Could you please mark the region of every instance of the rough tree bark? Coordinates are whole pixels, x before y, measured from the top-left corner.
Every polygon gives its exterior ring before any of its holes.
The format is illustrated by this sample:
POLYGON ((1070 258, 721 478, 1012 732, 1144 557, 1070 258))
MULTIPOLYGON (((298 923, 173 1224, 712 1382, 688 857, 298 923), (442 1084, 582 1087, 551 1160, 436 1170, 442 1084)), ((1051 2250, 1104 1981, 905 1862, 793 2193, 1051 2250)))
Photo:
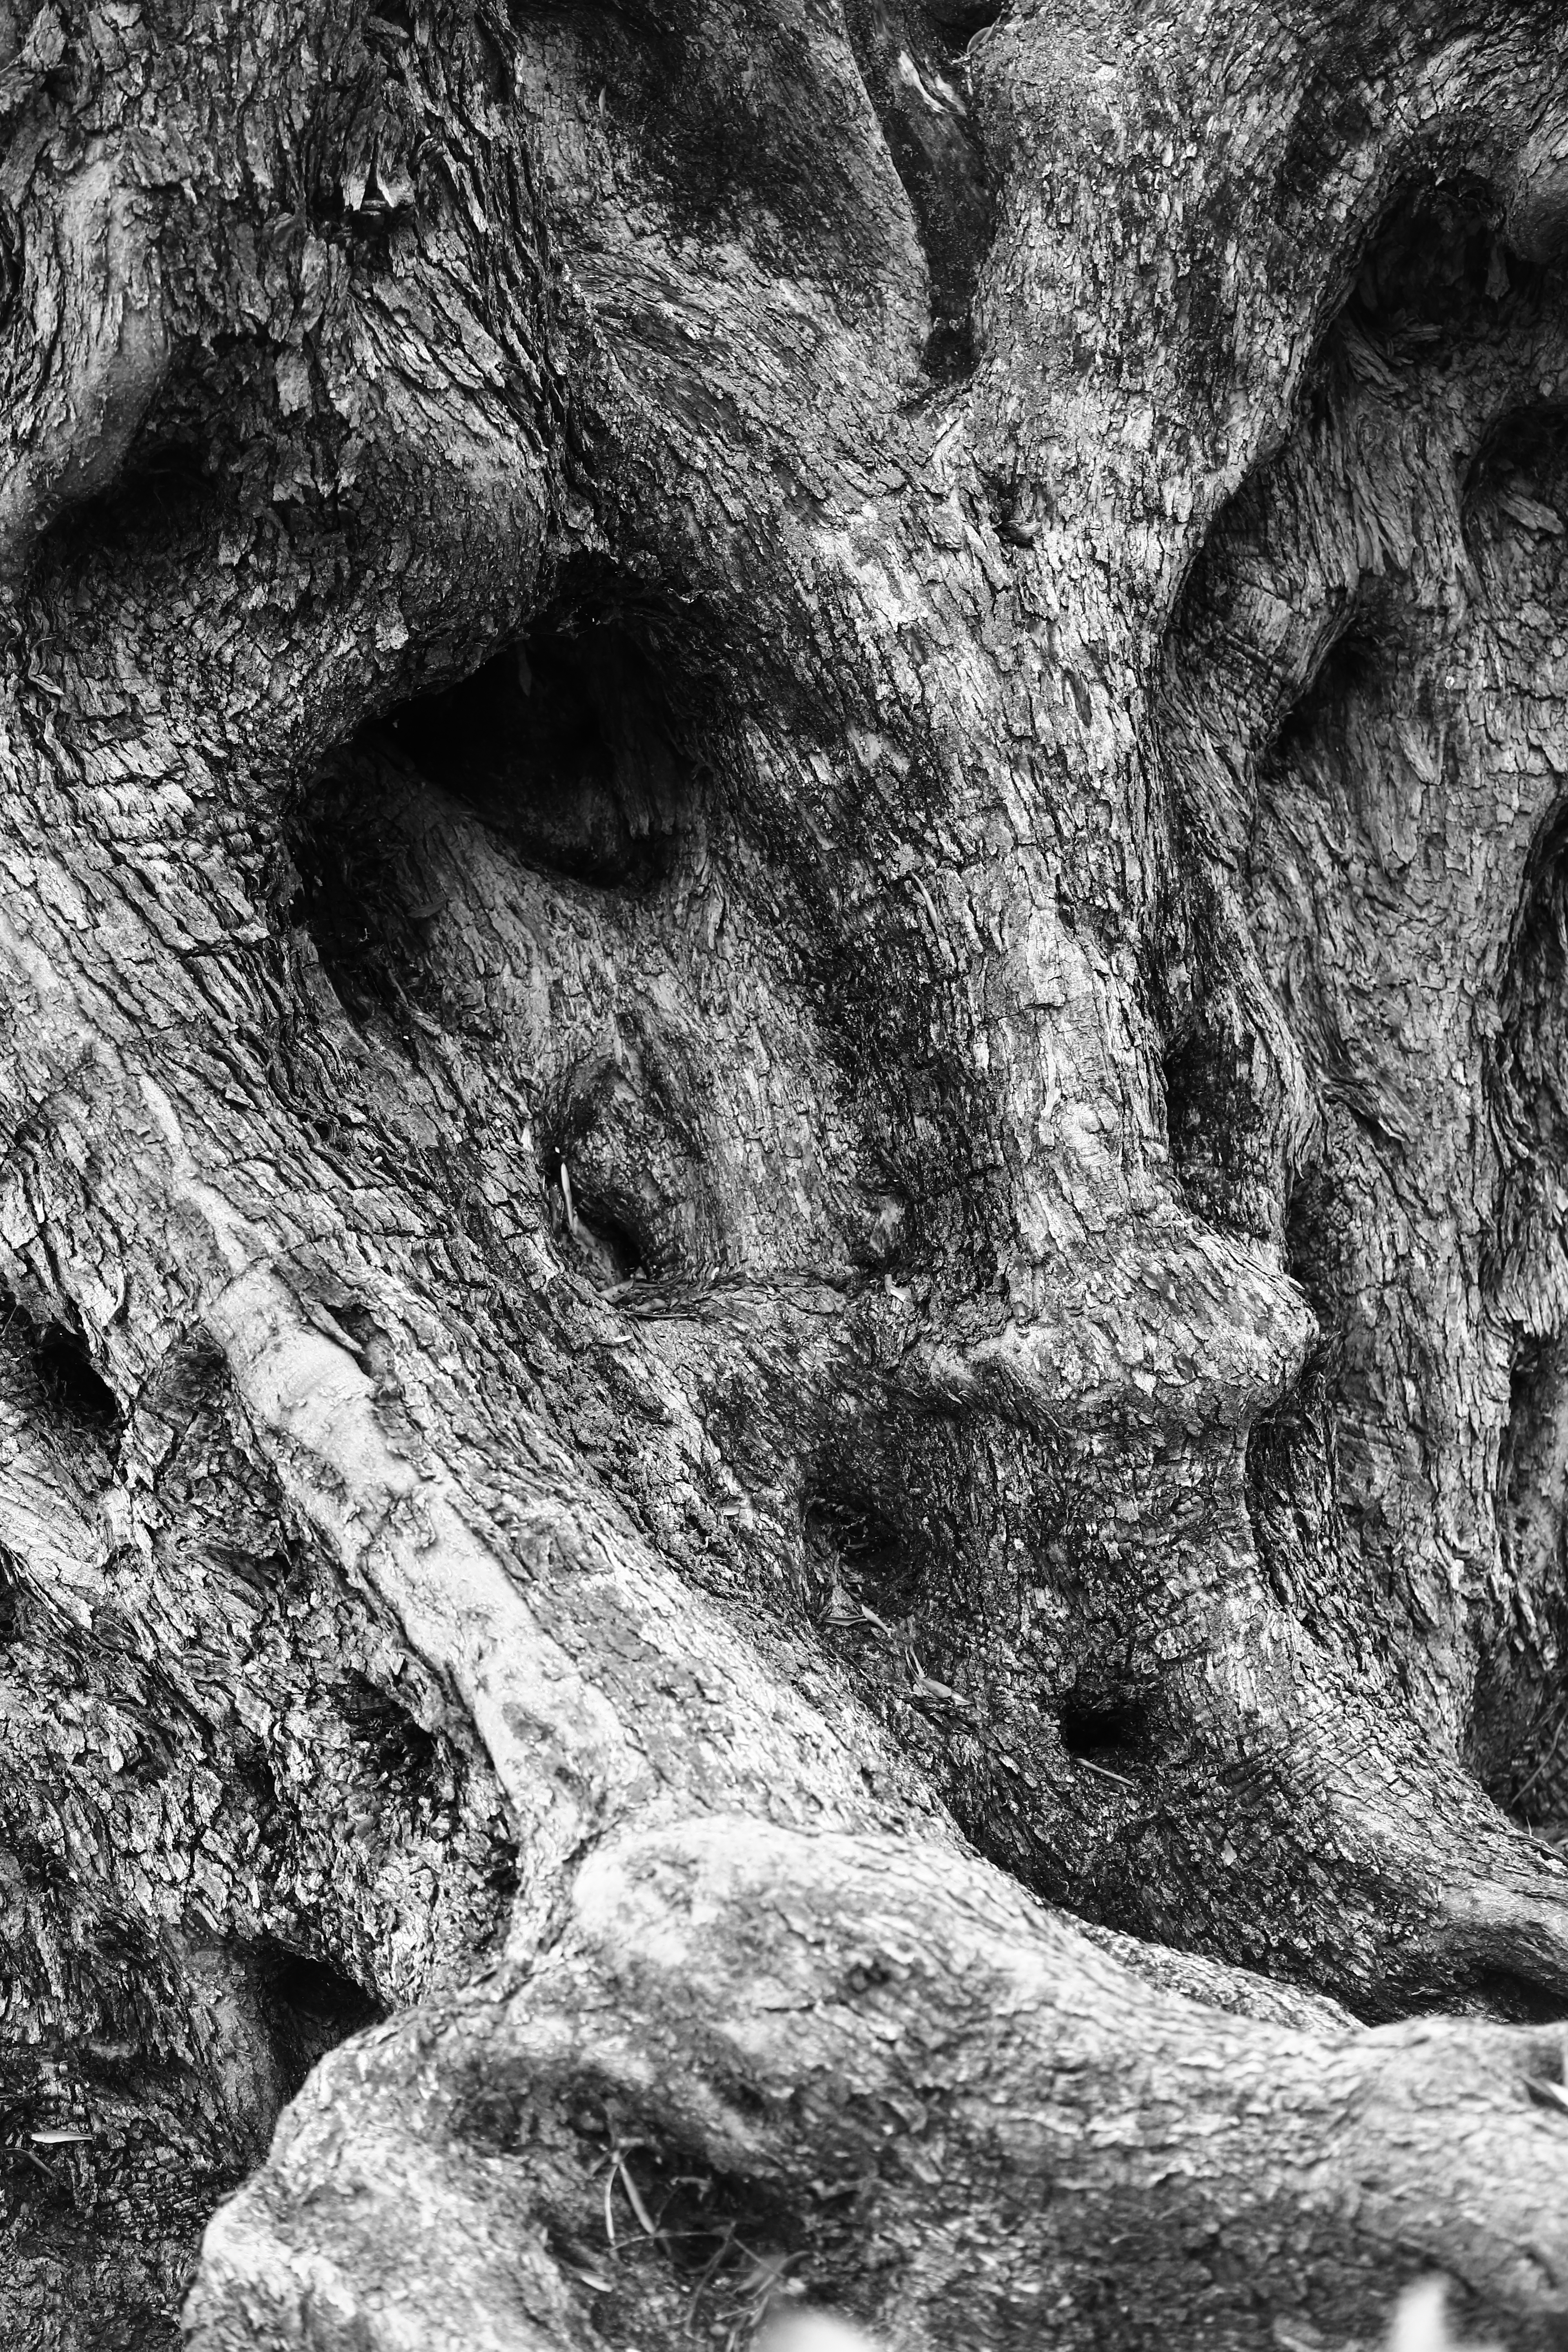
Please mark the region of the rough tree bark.
POLYGON ((780 2299, 836 2305, 900 2347, 1333 2346, 1373 2339, 1403 2280, 1437 2265, 1519 2352, 1568 2337, 1568 34, 1558 0, 53 0, 0 9, 4 317, 0 1665, 5 1719, 0 2327, 7 2346, 160 2347, 221 2352, 741 2346, 780 2299))

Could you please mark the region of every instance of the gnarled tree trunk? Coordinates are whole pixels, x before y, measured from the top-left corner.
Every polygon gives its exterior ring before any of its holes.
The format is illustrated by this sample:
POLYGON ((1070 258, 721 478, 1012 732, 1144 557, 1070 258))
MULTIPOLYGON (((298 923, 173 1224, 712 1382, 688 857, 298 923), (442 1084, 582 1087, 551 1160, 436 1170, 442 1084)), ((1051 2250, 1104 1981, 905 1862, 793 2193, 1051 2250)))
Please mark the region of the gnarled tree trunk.
POLYGON ((1314 2346, 1374 2338, 1403 2281, 1436 2266, 1518 2352, 1568 2336, 1568 36, 1559 1, 1360 0, 57 0, 0 10, 5 379, 0 736, 0 1561, 3 2334, 18 2347, 172 2346, 183 2297, 191 2352, 473 2352, 745 2343, 791 2299, 839 2307, 899 2347, 1314 2346))

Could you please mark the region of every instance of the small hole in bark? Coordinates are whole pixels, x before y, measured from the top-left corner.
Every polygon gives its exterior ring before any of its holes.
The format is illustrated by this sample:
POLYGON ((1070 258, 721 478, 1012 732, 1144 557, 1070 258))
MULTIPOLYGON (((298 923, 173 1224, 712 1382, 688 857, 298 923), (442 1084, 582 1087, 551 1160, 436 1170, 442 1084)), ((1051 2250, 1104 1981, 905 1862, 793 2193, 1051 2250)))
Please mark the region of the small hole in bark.
POLYGON ((398 1015, 440 993, 433 954, 444 903, 439 886, 433 894, 426 816, 438 836, 450 819, 437 795, 463 804, 521 862, 568 880, 606 887, 647 888, 672 870, 704 764, 686 740, 710 721, 712 708, 696 665, 658 637, 658 618, 646 616, 646 635, 617 617, 582 618, 577 606, 562 610, 460 683, 407 702, 336 750, 293 807, 284 839, 298 887, 285 919, 310 931, 323 970, 352 1015, 398 1015))
POLYGON ((483 1885, 492 1896, 497 1914, 503 1921, 510 1914, 516 1901, 521 1877, 518 1847, 508 1843, 500 1846, 484 1873, 483 1885))
POLYGON ((1284 770, 1317 752, 1345 756, 1348 751, 1347 728, 1354 706, 1377 695, 1400 641, 1394 619, 1366 604, 1351 614, 1308 684, 1284 715, 1260 762, 1260 767, 1284 770))
POLYGON ((278 1811, 279 1793, 265 1745, 258 1737, 243 1725, 236 1725, 232 1740, 232 1774, 236 1785, 247 1800, 261 1829, 265 1830, 278 1811))
MULTIPOLYGON (((582 2189, 574 2198, 569 2189, 546 2217, 547 2239, 553 2256, 580 2275, 606 2279, 605 2294, 636 2289, 637 2272, 666 2266, 679 2278, 693 2340, 751 2341, 779 2294, 796 2295, 808 2283, 796 2259, 809 2234, 794 2205, 771 2184, 716 2168, 699 2150, 669 2139, 664 2120, 616 2084, 596 2076, 562 2083, 550 2099, 555 2138, 563 2124, 574 2141, 582 2189)), ((499 2155, 527 2146, 537 2131, 538 2081, 500 2081, 493 2069, 473 2073, 453 2121, 462 2139, 499 2155)), ((771 2103, 752 2084, 732 2077, 713 2079, 710 2089, 733 2115, 754 2122, 769 2114, 771 2103)), ((849 2192, 814 2182, 817 2208, 831 2208, 849 2192)), ((837 2233, 831 2220, 809 2233, 816 2254, 837 2233)), ((808 2281, 815 2299, 833 2294, 835 2284, 818 2273, 808 2281)))
POLYGON ((634 1231, 590 1199, 577 1209, 575 1228, 567 1227, 567 1244, 584 1269, 601 1286, 613 1288, 634 1278, 644 1266, 645 1252, 634 1231))
POLYGON ((41 1383, 52 1406, 62 1417, 105 1433, 117 1425, 121 1415, 114 1394, 93 1368, 83 1341, 59 1325, 50 1325, 39 1335, 35 1359, 41 1383))
MULTIPOLYGON (((722 2292, 720 2283, 733 2265, 730 2284, 760 2257, 784 2254, 799 2231, 787 2202, 754 2180, 706 2168, 674 2150, 665 2161, 644 2158, 644 2200, 650 2203, 667 2257, 680 2273, 707 2276, 722 2292)), ((632 2156, 626 2160, 635 2167, 639 2159, 632 2156)))
POLYGON ((976 352, 972 324, 968 317, 937 319, 923 348, 921 361, 924 371, 937 384, 950 384, 961 380, 974 369, 976 352))
POLYGON ((1304 1292, 1325 1333, 1336 1327, 1341 1316, 1344 1262, 1353 1244, 1352 1211, 1325 1171, 1315 1168, 1303 1172, 1289 1192, 1285 1217, 1285 1255, 1288 1272, 1304 1292))
POLYGON ((1058 1726, 1066 1753, 1076 1759, 1131 1770, 1142 1760, 1147 1745, 1150 1722, 1148 1706, 1143 1701, 1125 1695, 1100 1695, 1074 1690, 1057 1703, 1058 1726))
MULTIPOLYGON (((608 2189, 603 2189, 605 2137, 595 2129, 584 2135, 594 2178, 593 2219, 555 2215, 551 2235, 574 2266, 599 2268, 605 2259, 605 2198, 616 2221, 620 2262, 629 2267, 665 2264, 681 2283, 694 2335, 712 2335, 731 2343, 752 2339, 781 2294, 796 2293, 805 2281, 796 2263, 807 2234, 791 2203, 768 2184, 715 2168, 696 2151, 665 2142, 656 2125, 632 2117, 610 2133, 608 2189)), ((738 2105, 736 2085, 724 2086, 728 2105, 738 2105)), ((613 2093, 605 2102, 606 2116, 616 2111, 613 2093)), ((827 2283, 814 2278, 813 2289, 823 2292, 827 2283)))
POLYGON ((1000 21, 1005 12, 1004 0, 923 0, 922 13, 936 30, 944 46, 955 56, 960 55, 980 33, 1000 21))
POLYGON ((509 647, 461 683, 403 706, 387 724, 395 740, 431 782, 462 800, 527 863, 572 879, 606 886, 647 886, 668 875, 675 856, 682 799, 682 770, 665 694, 655 665, 627 628, 609 620, 541 625, 524 643, 509 647))
POLYGON ((386 2014, 379 2002, 356 1982, 326 1962, 280 1946, 270 1946, 262 1950, 256 1963, 257 1997, 289 2098, 295 2095, 314 2066, 331 2049, 386 2014))
POLYGON ((561 1250, 603 1285, 613 1286, 639 1274, 655 1280, 698 1273, 721 1261, 726 1236, 711 1167, 713 1071, 703 1037, 646 1019, 629 1004, 621 1018, 616 1051, 585 1056, 549 1090, 540 1107, 537 1130, 541 1173, 561 1250))
POLYGON ((1531 404, 1509 414, 1485 436, 1468 467, 1461 495, 1461 518, 1467 548, 1473 562, 1483 562, 1489 544, 1504 532, 1529 532, 1561 555, 1565 544, 1564 523, 1568 495, 1568 404, 1554 401, 1531 404))

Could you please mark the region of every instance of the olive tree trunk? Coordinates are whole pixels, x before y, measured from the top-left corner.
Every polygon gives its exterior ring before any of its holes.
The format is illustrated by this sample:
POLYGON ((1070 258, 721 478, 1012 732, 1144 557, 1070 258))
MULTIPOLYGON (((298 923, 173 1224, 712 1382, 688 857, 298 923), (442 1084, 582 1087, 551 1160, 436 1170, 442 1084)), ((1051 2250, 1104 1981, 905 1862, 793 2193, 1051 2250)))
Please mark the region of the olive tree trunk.
POLYGON ((1369 2345, 1405 2281, 1437 2268, 1512 2352, 1568 2342, 1568 26, 1559 0, 56 0, 0 7, 0 2336, 14 2346, 198 2352, 741 2352, 780 2308, 831 2306, 902 2352, 1369 2345))

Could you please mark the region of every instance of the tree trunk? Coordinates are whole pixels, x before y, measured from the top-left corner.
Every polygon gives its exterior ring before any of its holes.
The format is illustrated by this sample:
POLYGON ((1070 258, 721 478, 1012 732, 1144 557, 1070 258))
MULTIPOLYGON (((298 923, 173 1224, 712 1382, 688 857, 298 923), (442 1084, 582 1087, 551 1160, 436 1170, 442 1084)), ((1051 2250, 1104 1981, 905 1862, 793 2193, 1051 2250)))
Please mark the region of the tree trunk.
POLYGON ((0 1081, 0 1685, 5 1698, 0 2333, 19 2347, 172 2347, 208 2352, 741 2348, 781 2307, 832 2306, 897 2347, 1337 2347, 1374 2341, 1404 2282, 1436 2267, 1514 2350, 1568 2341, 1568 29, 1558 4, 921 0, 51 0, 0 9, 5 431, 0 1081))

